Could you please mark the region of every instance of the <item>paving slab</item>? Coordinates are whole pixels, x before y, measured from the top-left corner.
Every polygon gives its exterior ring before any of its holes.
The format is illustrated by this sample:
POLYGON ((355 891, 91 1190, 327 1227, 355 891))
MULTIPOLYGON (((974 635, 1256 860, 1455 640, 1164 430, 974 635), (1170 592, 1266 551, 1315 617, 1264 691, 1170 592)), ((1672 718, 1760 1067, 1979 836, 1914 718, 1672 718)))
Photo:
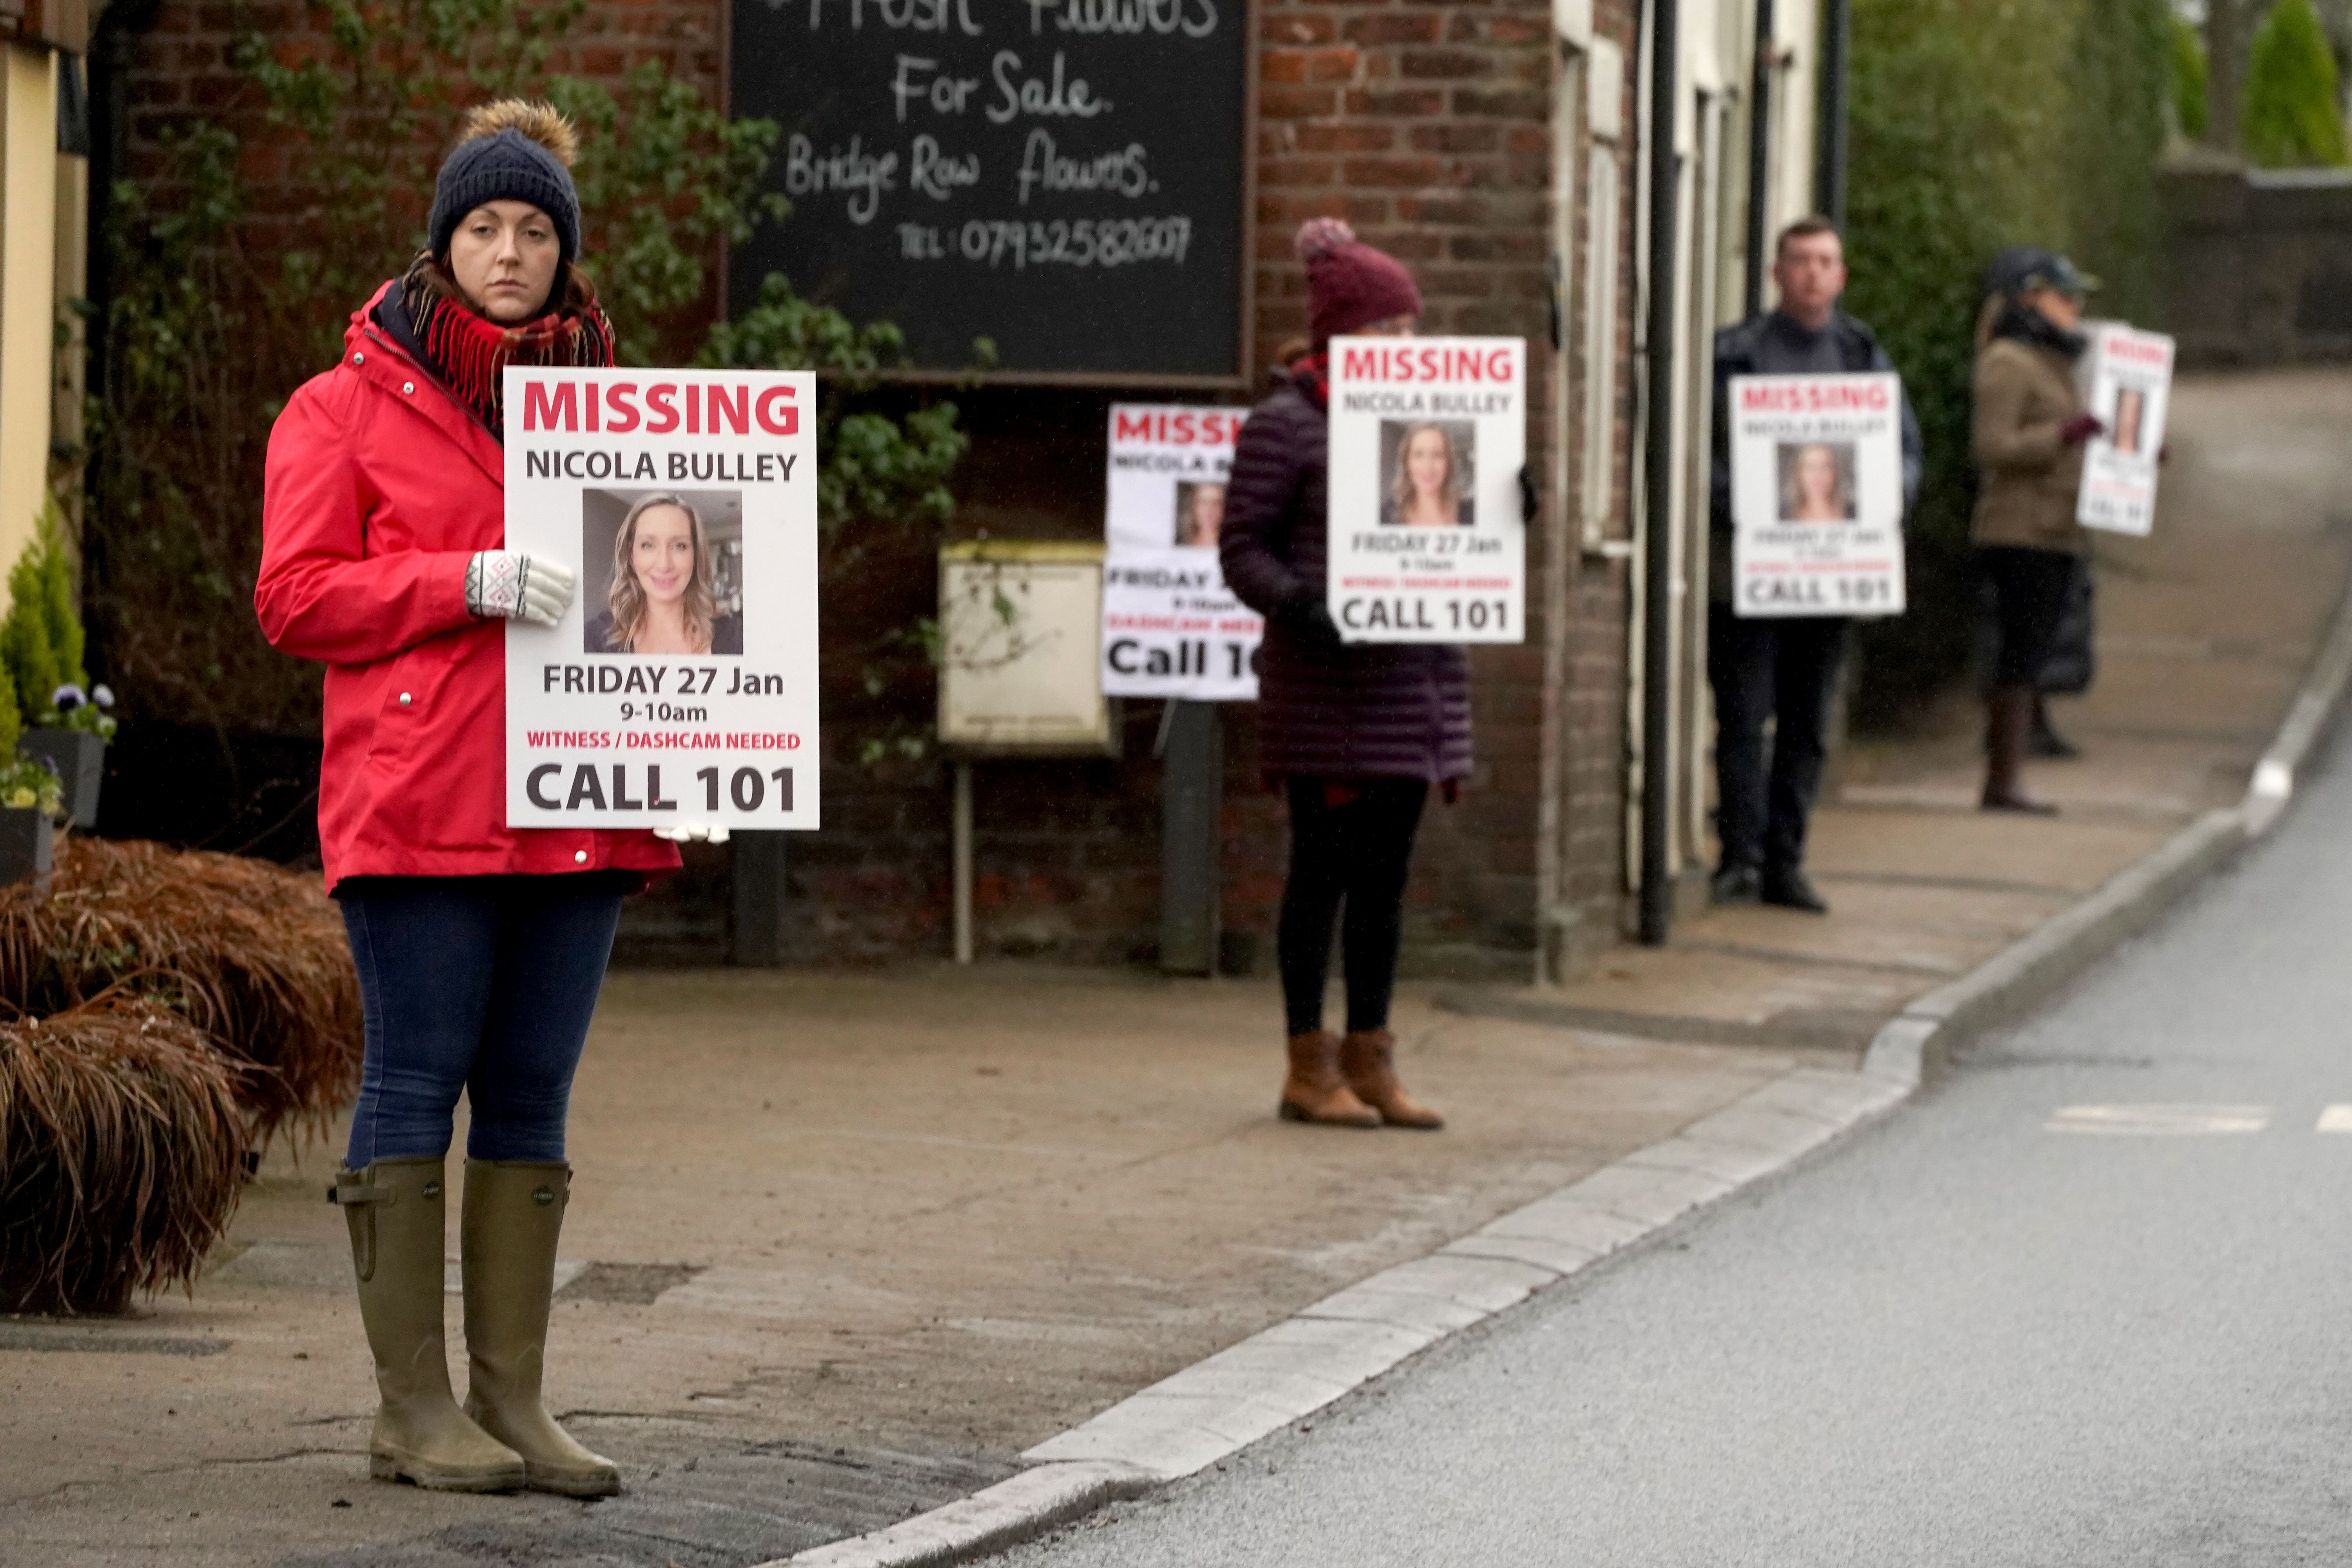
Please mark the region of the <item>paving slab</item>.
MULTIPOLYGON (((339 1214, 318 1198, 329 1150, 274 1149, 205 1281, 128 1322, 0 1324, 0 1562, 20 1549, 45 1565, 167 1560, 176 1564, 478 1561, 541 1538, 573 1554, 513 1560, 748 1564, 890 1525, 1011 1477, 1023 1452, 1132 1394, 1686 1125, 1811 1059, 1803 1053, 1621 1040, 1438 1012, 1412 992, 1399 1012, 1402 1059, 1415 1086, 1456 1114, 1442 1135, 1297 1128, 1275 1121, 1280 1012, 1270 984, 948 966, 860 974, 618 973, 607 989, 578 1088, 571 1154, 578 1169, 551 1363, 552 1395, 586 1438, 626 1465, 632 1490, 618 1505, 451 1497, 368 1484, 362 1457, 373 1397, 339 1214)), ((1427 1342, 1399 1324, 1437 1300, 1425 1291, 1362 1324, 1328 1320, 1330 1389, 1427 1342)), ((1277 1398, 1285 1385, 1249 1351, 1237 1361, 1277 1398)), ((1167 1405, 1167 1441, 1192 1440, 1167 1405)))

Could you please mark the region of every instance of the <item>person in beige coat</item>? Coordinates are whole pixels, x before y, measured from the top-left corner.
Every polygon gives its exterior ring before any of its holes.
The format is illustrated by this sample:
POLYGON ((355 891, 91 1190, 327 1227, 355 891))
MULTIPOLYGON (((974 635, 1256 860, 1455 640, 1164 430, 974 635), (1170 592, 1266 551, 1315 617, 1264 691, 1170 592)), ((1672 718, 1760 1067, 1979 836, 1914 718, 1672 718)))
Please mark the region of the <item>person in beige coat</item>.
POLYGON ((1988 274, 1988 299, 1979 318, 1974 377, 1973 453, 1982 477, 1971 530, 1978 561, 1994 589, 1998 638, 1988 704, 1988 770, 1980 804, 1984 809, 2046 814, 2055 809, 2024 793, 2021 772, 2031 742, 2037 681, 2063 616, 2071 575, 2089 552, 2088 536, 2074 518, 2085 442, 2104 429, 2096 416, 2085 411, 2074 372, 2087 342, 2078 330, 2082 301, 2092 284, 2065 257, 2023 247, 2002 253, 1988 274))

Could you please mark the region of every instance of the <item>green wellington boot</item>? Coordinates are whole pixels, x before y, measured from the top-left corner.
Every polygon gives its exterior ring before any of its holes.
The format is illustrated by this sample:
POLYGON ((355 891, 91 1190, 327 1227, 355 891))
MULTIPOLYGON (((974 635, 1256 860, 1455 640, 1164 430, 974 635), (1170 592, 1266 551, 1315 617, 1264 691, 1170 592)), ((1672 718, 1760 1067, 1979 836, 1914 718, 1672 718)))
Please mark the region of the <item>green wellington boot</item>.
POLYGON ((606 1497, 621 1490, 617 1468, 573 1440, 550 1415, 541 1402, 541 1384, 558 1241, 568 1196, 570 1170, 564 1163, 468 1161, 461 1223, 461 1252, 470 1381, 466 1413, 523 1457, 530 1488, 575 1497, 606 1497))
POLYGON ((520 1455, 485 1432, 457 1406, 450 1386, 444 1325, 446 1233, 443 1159, 380 1160, 360 1173, 340 1167, 329 1198, 343 1206, 350 1230, 362 1315, 376 1367, 381 1403, 370 1440, 371 1474, 381 1480, 404 1479, 431 1489, 488 1491, 518 1489, 525 1484, 527 1469, 520 1455))

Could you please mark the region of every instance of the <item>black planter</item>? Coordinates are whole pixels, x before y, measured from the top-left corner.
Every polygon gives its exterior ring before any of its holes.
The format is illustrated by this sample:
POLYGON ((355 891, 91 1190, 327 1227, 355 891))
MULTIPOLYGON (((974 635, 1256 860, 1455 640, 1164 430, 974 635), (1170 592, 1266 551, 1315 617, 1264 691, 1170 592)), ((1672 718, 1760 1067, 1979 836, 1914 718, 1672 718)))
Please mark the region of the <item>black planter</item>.
POLYGON ((49 815, 37 807, 22 808, 0 808, 0 885, 47 878, 51 869, 53 859, 53 826, 49 815))
POLYGON ((33 728, 24 732, 19 749, 28 757, 51 763, 61 779, 64 814, 74 826, 87 829, 96 825, 104 769, 105 742, 94 734, 65 728, 33 728))

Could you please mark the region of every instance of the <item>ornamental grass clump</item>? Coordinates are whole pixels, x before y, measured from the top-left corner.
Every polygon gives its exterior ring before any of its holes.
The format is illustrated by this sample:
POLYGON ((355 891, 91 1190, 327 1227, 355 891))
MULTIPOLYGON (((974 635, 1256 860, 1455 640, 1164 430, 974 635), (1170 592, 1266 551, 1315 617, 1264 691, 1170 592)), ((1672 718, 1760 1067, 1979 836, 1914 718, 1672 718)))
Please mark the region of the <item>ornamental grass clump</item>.
POLYGON ((230 1221, 240 1190, 253 1133, 237 1100, 238 1070, 187 1017, 157 1001, 116 990, 50 1016, 0 1023, 0 1311, 116 1312, 137 1293, 190 1282, 230 1221))
POLYGON ((71 1009, 121 985, 152 995, 177 1008, 232 1068, 236 1097, 264 1142, 289 1121, 318 1131, 358 1092, 363 1028, 357 979, 341 921, 314 877, 249 858, 156 845, 73 837, 63 844, 47 889, 25 883, 0 889, 0 1001, 35 1016, 71 1009))

